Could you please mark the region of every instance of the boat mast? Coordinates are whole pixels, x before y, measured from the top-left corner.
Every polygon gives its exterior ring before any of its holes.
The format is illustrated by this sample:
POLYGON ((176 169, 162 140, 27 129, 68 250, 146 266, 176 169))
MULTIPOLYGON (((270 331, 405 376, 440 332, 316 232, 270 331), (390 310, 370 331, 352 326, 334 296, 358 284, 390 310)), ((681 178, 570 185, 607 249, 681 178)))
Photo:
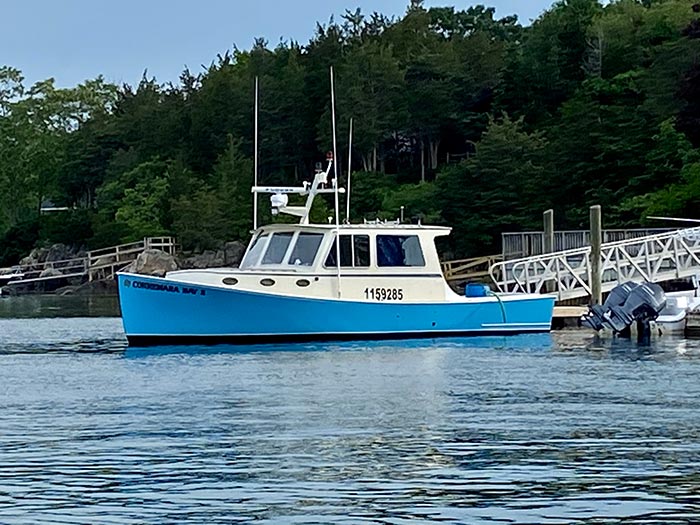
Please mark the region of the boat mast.
POLYGON ((351 117, 349 127, 349 137, 348 160, 347 185, 346 200, 346 221, 349 225, 350 221, 350 199, 352 164, 352 151, 353 129, 353 119, 351 117))
POLYGON ((338 293, 338 298, 341 298, 341 272, 340 249, 340 221, 339 216, 340 212, 339 203, 339 187, 338 178, 337 157, 336 128, 335 97, 334 76, 334 70, 332 65, 330 68, 330 77, 332 116, 333 150, 334 188, 335 207, 336 239, 336 261, 338 293))
MULTIPOLYGON (((254 121, 254 186, 258 187, 258 117, 259 95, 259 79, 257 75, 255 78, 255 98, 254 121)), ((254 203, 253 204, 253 230, 257 230, 258 210, 258 198, 257 193, 253 192, 254 203)))

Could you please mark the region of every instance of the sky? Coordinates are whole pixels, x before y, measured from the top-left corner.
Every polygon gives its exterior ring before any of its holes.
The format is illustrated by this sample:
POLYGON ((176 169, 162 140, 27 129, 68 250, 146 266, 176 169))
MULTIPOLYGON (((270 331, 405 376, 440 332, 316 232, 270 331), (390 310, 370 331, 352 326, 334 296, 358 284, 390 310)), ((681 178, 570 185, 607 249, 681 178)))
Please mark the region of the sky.
MULTIPOLYGON (((24 0, 3 2, 3 26, 0 32, 0 65, 10 65, 23 71, 27 85, 53 76, 60 87, 69 87, 102 74, 108 82, 136 84, 146 70, 160 82, 176 82, 186 65, 193 73, 198 73, 218 56, 233 48, 249 49, 256 37, 263 37, 273 46, 282 39, 307 43, 314 32, 317 21, 327 22, 332 14, 337 18, 348 9, 361 8, 366 14, 376 11, 392 16, 404 14, 409 0, 118 0, 24 0)), ((496 8, 498 17, 516 13, 525 26, 551 5, 553 0, 475 0, 496 8)), ((473 2, 426 0, 426 6, 456 5, 459 10, 468 7, 473 2)))

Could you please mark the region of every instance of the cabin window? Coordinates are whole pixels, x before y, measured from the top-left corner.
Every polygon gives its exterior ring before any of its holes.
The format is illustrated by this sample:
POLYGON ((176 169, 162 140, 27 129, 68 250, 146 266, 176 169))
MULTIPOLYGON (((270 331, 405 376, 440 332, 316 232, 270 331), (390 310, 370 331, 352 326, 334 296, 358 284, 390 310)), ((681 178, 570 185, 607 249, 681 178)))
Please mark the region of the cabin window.
POLYGON ((240 267, 242 269, 248 268, 256 265, 259 259, 268 238, 268 234, 266 233, 257 237, 241 262, 240 267))
POLYGON ((377 235, 377 263, 379 267, 414 267, 425 266, 425 261, 418 236, 377 235))
POLYGON ((289 260, 289 265, 300 266, 312 266, 324 236, 323 234, 313 233, 300 233, 295 244, 289 260))
MULTIPOLYGON (((340 235, 340 266, 347 268, 357 267, 355 268, 369 267, 370 263, 369 248, 369 236, 365 235, 340 235)), ((325 267, 336 267, 336 245, 334 240, 325 263, 325 267)))
POLYGON ((369 236, 365 235, 356 235, 353 239, 354 256, 353 258, 355 267, 370 267, 370 245, 369 236))
POLYGON ((282 264, 284 258, 293 236, 293 233, 289 232, 285 232, 283 233, 277 233, 273 234, 261 263, 263 265, 273 265, 282 264))

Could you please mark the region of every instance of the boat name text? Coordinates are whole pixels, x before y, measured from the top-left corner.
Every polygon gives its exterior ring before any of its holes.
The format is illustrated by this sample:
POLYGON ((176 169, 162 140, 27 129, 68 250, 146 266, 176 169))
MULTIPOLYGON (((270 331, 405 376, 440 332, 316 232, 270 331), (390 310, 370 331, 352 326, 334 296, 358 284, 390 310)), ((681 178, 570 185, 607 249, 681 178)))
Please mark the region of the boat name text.
MULTIPOLYGON (((203 289, 166 284, 152 283, 140 281, 134 281, 130 284, 135 288, 157 291, 172 293, 177 293, 187 295, 198 295, 202 296, 206 295, 206 291, 203 289)), ((126 281, 124 285, 129 286, 126 281)))

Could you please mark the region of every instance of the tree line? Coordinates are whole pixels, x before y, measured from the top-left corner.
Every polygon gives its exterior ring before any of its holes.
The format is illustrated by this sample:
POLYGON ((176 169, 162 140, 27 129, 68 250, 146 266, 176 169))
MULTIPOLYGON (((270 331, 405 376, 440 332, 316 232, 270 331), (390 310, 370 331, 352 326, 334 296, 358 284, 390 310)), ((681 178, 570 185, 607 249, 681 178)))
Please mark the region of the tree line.
MULTIPOLYGON (((9 65, 0 67, 0 266, 14 263, 35 245, 62 242, 93 249, 156 235, 173 234, 187 250, 207 249, 225 240, 247 239, 252 223, 254 78, 260 81, 260 184, 297 184, 312 177, 314 167, 332 147, 329 66, 335 67, 340 179, 346 181, 349 120, 354 120, 352 220, 398 217, 402 206, 407 219, 454 226, 454 234, 442 250, 455 257, 498 252, 501 232, 541 228, 541 211, 554 208, 559 229, 586 227, 588 205, 602 204, 606 227, 639 226, 648 215, 664 214, 700 219, 700 5, 688 0, 559 0, 527 27, 513 16, 498 18, 491 7, 425 7, 422 0, 411 0, 404 15, 396 18, 350 10, 339 20, 318 25, 309 43, 281 42, 273 47, 259 38, 249 50, 234 49, 218 56, 200 74, 185 70, 177 83, 162 84, 145 74, 137 86, 109 84, 99 77, 69 89, 57 88, 51 79, 26 86, 21 72, 9 65), (49 204, 65 211, 40 213, 49 204)), ((333 211, 322 201, 313 212, 322 221, 333 211)), ((262 223, 271 219, 264 203, 259 214, 262 223)))

